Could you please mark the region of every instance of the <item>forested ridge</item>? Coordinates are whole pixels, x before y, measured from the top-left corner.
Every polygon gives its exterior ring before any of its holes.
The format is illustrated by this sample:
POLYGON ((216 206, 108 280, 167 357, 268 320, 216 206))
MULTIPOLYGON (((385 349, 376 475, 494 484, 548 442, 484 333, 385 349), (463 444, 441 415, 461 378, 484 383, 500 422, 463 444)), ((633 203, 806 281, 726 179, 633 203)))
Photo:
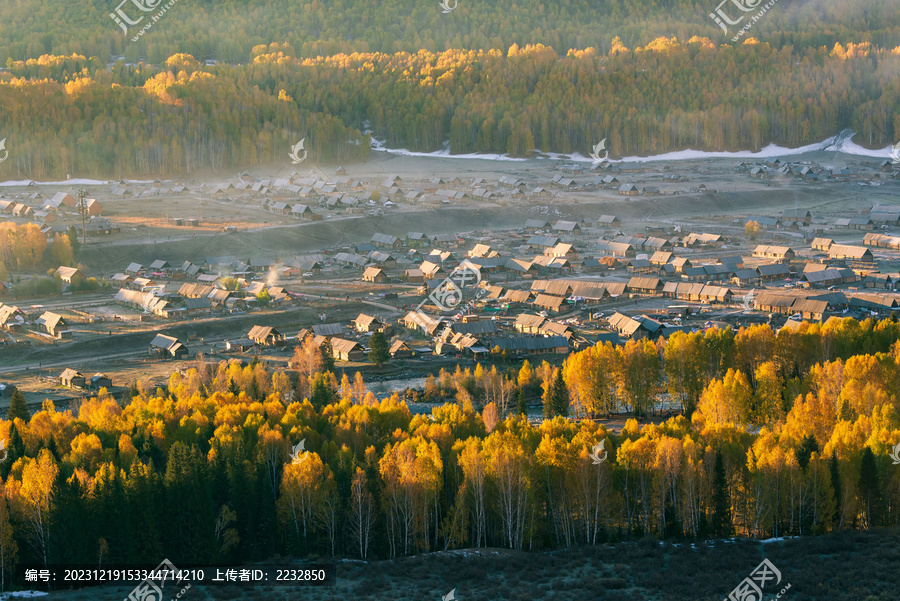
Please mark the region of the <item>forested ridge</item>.
POLYGON ((900 520, 900 469, 888 456, 900 439, 900 323, 891 320, 858 322, 849 318, 774 332, 766 326, 674 335, 668 342, 630 341, 623 347, 597 346, 570 356, 563 366, 482 367, 442 374, 429 381, 426 395, 454 392, 457 400, 415 417, 397 396, 377 401, 360 378, 337 381, 312 345, 295 352, 296 378, 260 365, 210 364, 198 359, 193 368, 172 375, 166 389, 147 390, 136 382, 124 408, 103 392, 74 410, 58 411, 49 400, 31 417, 16 398, 0 428, 9 456, 0 466, 6 489, 0 500, 0 567, 8 571, 17 562, 156 563, 162 556, 179 563, 265 559, 277 554, 381 558, 444 549, 491 546, 533 551, 651 535, 668 539, 805 535, 897 525, 900 520), (616 436, 594 421, 560 418, 619 410, 651 411, 663 389, 685 405, 686 415, 642 426, 632 418, 616 436), (543 397, 547 419, 535 427, 518 413, 532 394, 543 397), (604 439, 607 455, 597 464, 597 446, 604 439))
MULTIPOLYGON (((45 1, 8 0, 0 4, 0 66, 9 58, 24 60, 50 54, 97 56, 105 62, 110 55, 124 55, 131 63, 142 59, 158 65, 175 53, 190 53, 203 60, 214 59, 229 63, 245 63, 252 47, 277 41, 292 44, 303 58, 353 52, 444 51, 452 49, 486 50, 541 43, 564 52, 571 48, 597 47, 605 55, 617 35, 629 46, 645 45, 659 36, 707 36, 717 42, 731 39, 708 16, 722 0, 642 0, 597 2, 592 0, 483 2, 460 0, 453 13, 443 14, 437 0, 382 0, 375 2, 340 0, 179 0, 150 32, 133 44, 109 16, 120 4, 120 0, 45 1)), ((777 3, 752 30, 752 36, 780 47, 808 48, 867 41, 886 47, 900 46, 900 18, 894 2, 879 0, 795 0, 777 3)), ((134 19, 139 12, 129 1, 122 9, 134 19)))
POLYGON ((607 55, 590 48, 561 55, 547 46, 511 46, 508 50, 342 54, 301 59, 292 46, 281 44, 254 47, 251 64, 240 66, 205 66, 188 54, 173 55, 161 66, 116 64, 109 72, 99 59, 76 55, 12 61, 0 76, 0 129, 7 138, 8 159, 0 165, 0 177, 56 177, 72 174, 118 177, 159 174, 189 174, 201 169, 243 168, 286 157, 289 147, 304 137, 312 162, 364 160, 371 148, 366 126, 389 146, 434 151, 449 139, 453 153, 486 152, 526 156, 535 151, 588 153, 593 144, 606 137, 612 157, 648 154, 683 148, 757 150, 771 141, 794 147, 822 140, 847 127, 857 131, 857 143, 882 148, 900 137, 900 48, 880 49, 868 44, 799 49, 749 41, 737 46, 717 46, 704 37, 681 41, 662 37, 632 50, 616 39, 607 55))

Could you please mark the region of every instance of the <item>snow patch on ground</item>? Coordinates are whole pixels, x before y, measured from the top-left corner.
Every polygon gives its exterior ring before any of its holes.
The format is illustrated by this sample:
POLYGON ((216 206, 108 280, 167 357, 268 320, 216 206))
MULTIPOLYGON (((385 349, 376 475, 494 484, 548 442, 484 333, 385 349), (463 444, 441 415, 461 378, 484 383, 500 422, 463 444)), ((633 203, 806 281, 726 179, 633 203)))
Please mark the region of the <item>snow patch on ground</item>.
POLYGON ((13 180, 4 182, 0 182, 0 186, 4 187, 25 186, 33 185, 40 186, 42 185, 47 186, 83 185, 104 185, 112 182, 102 180, 84 179, 83 178, 54 182, 39 182, 32 180, 13 180))
MULTIPOLYGON (((887 159, 891 158, 892 145, 881 149, 867 149, 853 142, 854 132, 846 130, 821 142, 793 148, 770 144, 758 151, 703 151, 688 149, 649 156, 631 156, 616 160, 608 160, 612 163, 693 160, 699 160, 711 158, 759 159, 788 156, 820 151, 835 152, 858 156, 887 159)), ((432 152, 416 152, 405 149, 397 149, 385 148, 385 141, 372 139, 372 150, 405 156, 477 159, 500 161, 523 161, 528 159, 511 157, 505 154, 450 154, 450 141, 445 142, 441 150, 432 152)), ((571 154, 549 153, 541 153, 541 159, 593 163, 594 159, 576 152, 571 154)))
MULTIPOLYGON (((40 182, 33 180, 13 180, 0 182, 0 187, 4 187, 27 186, 31 185, 40 186, 87 186, 112 185, 118 182, 107 180, 99 180, 83 178, 77 178, 61 181, 40 182)), ((123 180, 128 184, 152 184, 155 180, 130 180, 123 180)))
MULTIPOLYGON (((714 152, 688 149, 649 156, 631 156, 616 160, 608 160, 612 163, 693 160, 700 160, 713 158, 762 159, 795 155, 818 151, 835 152, 857 156, 884 159, 891 158, 892 145, 881 149, 867 149, 852 141, 855 132, 846 130, 821 142, 796 148, 789 148, 770 144, 758 151, 714 152)), ((372 150, 403 156, 521 162, 530 159, 511 157, 505 154, 472 153, 464 154, 451 154, 449 141, 445 142, 441 150, 430 152, 416 152, 401 148, 386 148, 384 140, 376 140, 373 136, 371 144, 372 150)), ((38 182, 31 180, 13 180, 0 182, 0 187, 45 186, 89 186, 114 184, 114 181, 79 178, 62 181, 38 182)), ((550 160, 593 163, 594 159, 576 152, 571 154, 549 153, 541 153, 539 160, 550 160)), ((155 180, 124 180, 129 184, 150 184, 155 180)))
POLYGON ((441 150, 430 152, 416 152, 401 148, 395 149, 385 147, 385 141, 372 138, 371 147, 373 151, 385 152, 402 156, 419 157, 452 158, 450 159, 475 159, 501 161, 524 161, 528 159, 510 157, 504 154, 483 154, 479 153, 461 154, 450 154, 450 145, 449 141, 445 142, 441 150))

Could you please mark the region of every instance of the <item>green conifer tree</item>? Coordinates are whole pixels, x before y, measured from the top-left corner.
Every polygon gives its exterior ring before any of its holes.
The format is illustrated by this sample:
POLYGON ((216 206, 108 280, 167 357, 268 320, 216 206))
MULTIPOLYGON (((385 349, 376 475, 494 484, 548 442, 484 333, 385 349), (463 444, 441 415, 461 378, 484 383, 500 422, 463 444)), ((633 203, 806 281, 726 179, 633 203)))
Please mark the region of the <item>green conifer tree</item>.
POLYGON ((713 496, 713 514, 711 522, 711 531, 714 537, 729 537, 732 533, 732 517, 731 506, 727 483, 727 479, 724 461, 721 451, 717 451, 714 467, 713 496))
POLYGON ((12 394, 10 400, 10 404, 7 411, 7 419, 12 421, 16 418, 22 419, 26 424, 30 418, 30 414, 27 408, 25 397, 18 389, 15 389, 12 394))
POLYGON ((390 358, 387 340, 383 333, 379 331, 372 334, 370 341, 369 359, 380 367, 380 366, 389 361, 390 358))

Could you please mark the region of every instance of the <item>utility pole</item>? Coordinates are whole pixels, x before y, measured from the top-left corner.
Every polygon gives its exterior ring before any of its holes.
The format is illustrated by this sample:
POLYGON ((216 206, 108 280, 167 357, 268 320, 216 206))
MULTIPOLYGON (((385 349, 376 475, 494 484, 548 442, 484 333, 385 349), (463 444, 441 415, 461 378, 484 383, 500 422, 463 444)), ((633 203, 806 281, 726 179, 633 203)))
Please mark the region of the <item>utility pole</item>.
POLYGON ((79 190, 80 205, 80 209, 82 220, 82 229, 83 239, 82 244, 86 247, 86 233, 85 220, 86 208, 84 199, 86 193, 83 188, 79 190))

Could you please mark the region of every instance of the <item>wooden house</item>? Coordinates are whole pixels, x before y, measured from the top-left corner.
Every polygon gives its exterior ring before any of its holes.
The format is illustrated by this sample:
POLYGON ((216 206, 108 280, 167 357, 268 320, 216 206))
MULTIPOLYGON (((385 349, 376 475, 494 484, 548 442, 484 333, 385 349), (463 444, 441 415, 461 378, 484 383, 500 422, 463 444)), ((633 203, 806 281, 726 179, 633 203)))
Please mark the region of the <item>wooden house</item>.
POLYGON ((383 251, 373 250, 368 253, 368 259, 376 266, 391 269, 396 268, 397 264, 397 259, 391 254, 383 251))
POLYGON ((79 269, 72 267, 60 266, 56 271, 56 275, 58 275, 63 282, 70 285, 74 284, 83 283, 87 278, 79 269))
POLYGON ((57 192, 52 198, 45 203, 44 207, 50 207, 54 209, 59 209, 63 207, 75 207, 78 201, 70 194, 63 192, 57 192))
POLYGON ((633 274, 644 274, 655 273, 658 269, 652 265, 650 261, 646 259, 628 259, 624 261, 627 272, 633 274))
POLYGON ((550 257, 561 257, 572 260, 576 260, 578 257, 578 253, 572 244, 558 243, 554 247, 545 249, 544 254, 550 257))
POLYGON ((755 222, 759 225, 761 229, 773 229, 781 226, 781 222, 780 218, 776 218, 760 216, 751 216, 747 218, 747 222, 751 221, 755 222))
POLYGON ((565 300, 564 298, 548 294, 538 294, 533 303, 533 305, 551 312, 560 313, 565 306, 565 300))
POLYGON ((554 230, 568 235, 579 236, 583 233, 580 224, 576 222, 560 220, 555 223, 553 227, 554 230))
POLYGON ((413 283, 420 283, 424 281, 424 275, 422 269, 407 269, 405 272, 405 276, 408 282, 413 283))
POLYGON ((365 354, 362 348, 358 342, 336 337, 330 339, 334 360, 360 362, 365 360, 365 354))
POLYGON ((870 249, 865 247, 848 245, 833 244, 828 250, 829 258, 836 259, 848 260, 856 262, 874 262, 874 257, 870 249))
POLYGON ((36 324, 42 327, 46 333, 58 338, 62 338, 71 334, 68 330, 68 325, 64 318, 59 314, 47 311, 42 314, 36 321, 36 324))
POLYGON ((617 242, 601 241, 597 243, 598 250, 605 252, 615 257, 628 258, 632 258, 636 256, 636 251, 632 244, 617 242))
POLYGON ((149 269, 154 272, 167 272, 173 269, 168 261, 159 259, 152 262, 149 269))
POLYGON ((598 220, 598 227, 614 228, 618 227, 622 224, 620 218, 614 215, 601 215, 598 220))
POLYGON ((514 325, 515 330, 522 333, 537 335, 542 333, 541 328, 546 320, 546 318, 542 316, 522 313, 518 315, 514 325))
POLYGON ((534 232, 538 230, 546 230, 550 228, 550 224, 548 221, 539 219, 530 219, 525 222, 524 228, 526 232, 534 232))
POLYGON ((834 244, 834 240, 829 238, 818 237, 813 239, 811 246, 812 250, 817 250, 827 252, 832 245, 834 244))
POLYGON ((428 238, 424 233, 420 232, 408 232, 405 238, 405 246, 411 248, 415 248, 423 246, 428 243, 428 238))
POLYGON ((501 351, 505 351, 509 354, 514 356, 548 354, 566 354, 570 351, 568 340, 563 336, 540 336, 536 337, 506 337, 493 340, 494 346, 499 347, 501 351))
POLYGON ((365 269, 362 278, 363 280, 368 282, 379 283, 385 282, 387 280, 387 276, 381 268, 375 267, 369 267, 365 269))
MULTIPOLYGON (((83 202, 84 202, 84 211, 87 216, 99 216, 102 214, 103 208, 100 202, 95 199, 91 198, 85 198, 83 202)), ((78 207, 79 211, 82 210, 82 205, 81 201, 78 201, 78 207)))
POLYGON ((281 333, 273 327, 269 326, 253 326, 248 334, 248 338, 258 345, 269 346, 282 346, 285 342, 285 335, 281 333))
POLYGON ((663 284, 659 277, 645 277, 635 276, 630 279, 627 285, 627 289, 632 292, 647 294, 660 294, 663 288, 663 284))
POLYGON ((155 338, 151 341, 149 349, 149 354, 152 358, 165 359, 171 358, 180 359, 188 357, 188 348, 180 341, 176 338, 161 334, 157 334, 155 338))
POLYGON ((410 358, 415 356, 415 353, 407 343, 398 339, 393 342, 389 348, 389 352, 392 358, 399 359, 410 358))
POLYGON ((71 368, 68 368, 63 371, 59 377, 60 383, 64 386, 71 388, 83 388, 86 383, 85 377, 79 372, 71 368))
POLYGON ((400 239, 395 236, 379 233, 374 233, 371 238, 371 242, 377 246, 387 248, 401 248, 403 243, 400 239))
POLYGON ((781 219, 794 221, 806 226, 810 224, 812 217, 810 211, 802 209, 786 209, 782 212, 781 219))
POLYGON ((430 261, 426 261, 421 264, 420 269, 424 278, 429 280, 443 277, 444 272, 440 264, 434 263, 430 261))
POLYGON ((753 256, 770 259, 783 262, 789 262, 795 258, 795 253, 791 248, 786 246, 764 245, 758 245, 753 252, 753 256))
POLYGON ((91 389, 96 390, 103 388, 110 389, 114 385, 111 379, 108 375, 101 373, 96 373, 91 377, 89 381, 91 389))
POLYGON ((848 218, 839 218, 835 220, 835 227, 860 230, 871 230, 874 228, 874 224, 873 220, 867 217, 852 217, 848 218))
POLYGON ((646 323, 642 320, 636 319, 620 313, 616 312, 608 320, 609 326, 621 336, 630 339, 639 339, 654 336, 659 328, 654 328, 654 324, 655 320, 650 320, 646 323))
POLYGON ((355 329, 359 332, 368 332, 383 331, 388 327, 382 320, 377 317, 362 313, 353 321, 355 329))
POLYGON ((785 264, 777 263, 775 264, 759 265, 756 269, 761 282, 770 282, 779 279, 784 279, 790 277, 790 268, 785 264))

